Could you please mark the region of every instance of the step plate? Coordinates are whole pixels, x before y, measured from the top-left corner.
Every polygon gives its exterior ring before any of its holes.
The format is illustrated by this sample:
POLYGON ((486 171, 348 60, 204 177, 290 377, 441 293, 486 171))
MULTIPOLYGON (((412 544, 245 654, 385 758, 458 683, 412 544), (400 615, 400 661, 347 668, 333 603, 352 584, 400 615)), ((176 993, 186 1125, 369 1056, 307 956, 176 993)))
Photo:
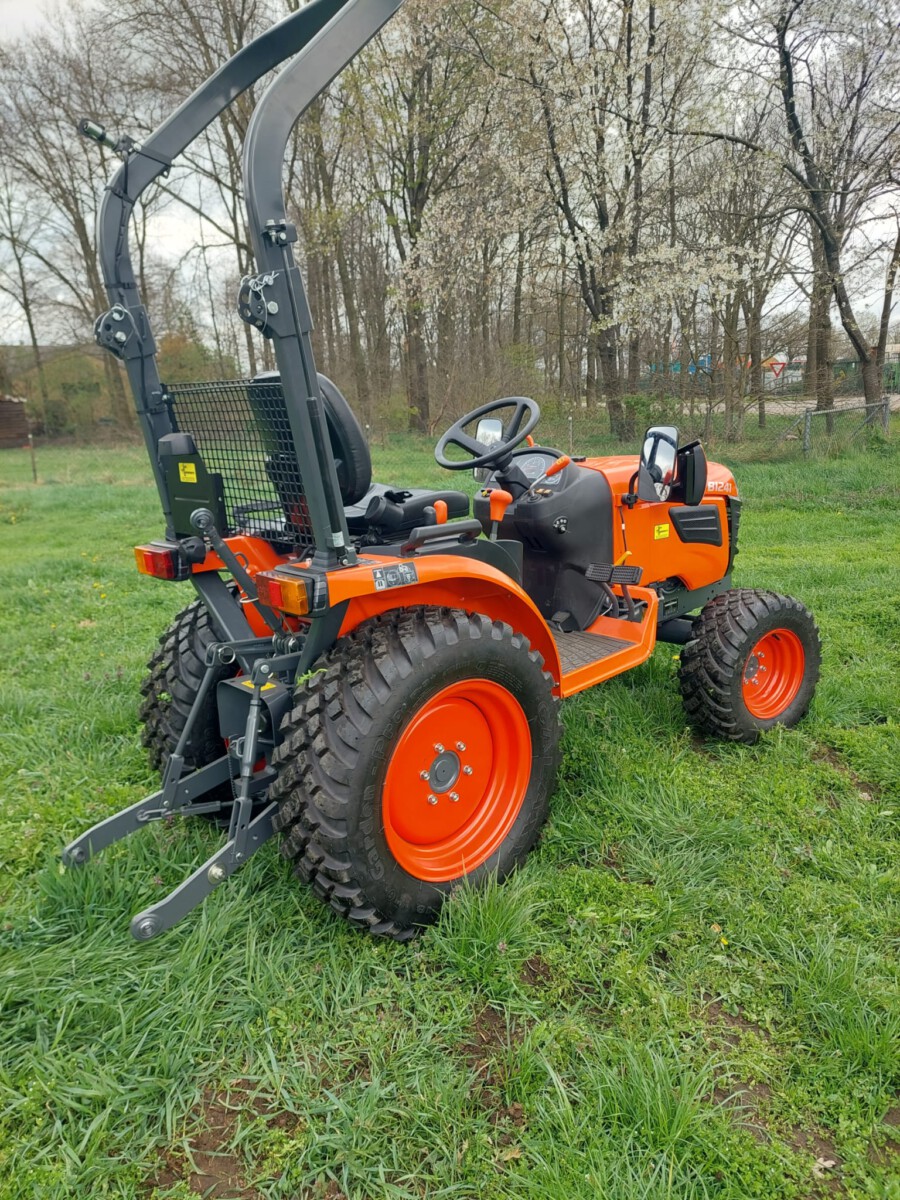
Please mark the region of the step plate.
POLYGON ((560 658, 562 670, 564 674, 590 665, 623 650, 634 648, 632 643, 624 640, 601 635, 591 634, 583 631, 567 633, 555 632, 554 638, 560 658))

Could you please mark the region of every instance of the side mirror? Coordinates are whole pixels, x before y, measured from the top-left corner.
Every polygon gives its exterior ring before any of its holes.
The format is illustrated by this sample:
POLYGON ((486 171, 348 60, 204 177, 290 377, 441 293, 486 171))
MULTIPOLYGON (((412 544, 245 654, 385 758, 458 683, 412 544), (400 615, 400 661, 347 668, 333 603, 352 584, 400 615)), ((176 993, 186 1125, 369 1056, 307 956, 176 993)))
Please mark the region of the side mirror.
MULTIPOLYGON (((504 428, 502 421, 498 418, 487 417, 480 420, 476 428, 475 438, 482 446, 489 447, 503 441, 504 428)), ((477 482, 485 482, 493 475, 492 467, 481 467, 473 469, 473 475, 477 482)))
POLYGON ((639 499, 654 502, 664 501, 668 499, 676 478, 676 471, 678 448, 678 432, 676 427, 659 426, 648 429, 645 435, 639 468, 637 494, 639 499))
POLYGON ((708 474, 708 466, 705 453, 700 442, 696 441, 678 450, 678 463, 677 478, 683 501, 687 506, 695 506, 701 503, 705 494, 708 474))

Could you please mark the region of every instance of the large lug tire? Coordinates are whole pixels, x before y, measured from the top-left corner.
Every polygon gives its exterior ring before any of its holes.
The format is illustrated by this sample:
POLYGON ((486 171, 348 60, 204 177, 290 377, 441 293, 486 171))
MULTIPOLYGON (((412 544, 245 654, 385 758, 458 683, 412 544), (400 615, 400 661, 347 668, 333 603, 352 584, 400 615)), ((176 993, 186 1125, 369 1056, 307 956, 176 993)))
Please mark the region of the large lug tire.
MULTIPOLYGON (((138 713, 144 725, 142 740, 148 750, 151 765, 162 773, 178 742, 205 674, 206 646, 220 639, 212 627, 207 608, 198 599, 181 611, 160 639, 160 645, 148 663, 149 673, 140 687, 144 699, 138 713)), ((218 668, 203 711, 197 715, 185 753, 185 770, 192 770, 205 766, 224 755, 225 746, 219 730, 216 684, 237 674, 237 666, 231 665, 218 668)), ((233 799, 231 786, 226 783, 208 798, 226 801, 233 799)))
POLYGON ((808 711, 819 676, 822 646, 813 616, 798 600, 767 591, 735 588, 711 600, 694 620, 692 638, 681 651, 680 687, 688 719, 701 732, 729 740, 753 744, 762 732, 776 725, 795 726, 808 711))
POLYGON ((502 879, 524 860, 543 826, 558 767, 560 726, 557 702, 541 658, 510 626, 456 610, 407 609, 371 620, 340 641, 296 691, 294 711, 284 720, 284 740, 275 757, 278 776, 269 793, 280 802, 274 825, 284 836, 282 851, 317 896, 353 925, 402 942, 435 918, 446 895, 465 877, 476 886, 494 873, 502 879))

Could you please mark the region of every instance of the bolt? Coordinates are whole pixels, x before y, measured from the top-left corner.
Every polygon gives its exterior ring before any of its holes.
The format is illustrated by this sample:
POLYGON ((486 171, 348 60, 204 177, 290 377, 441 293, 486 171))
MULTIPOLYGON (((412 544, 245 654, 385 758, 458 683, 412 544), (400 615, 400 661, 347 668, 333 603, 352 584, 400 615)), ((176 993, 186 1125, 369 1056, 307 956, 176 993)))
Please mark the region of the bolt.
POLYGON ((449 794, 449 799, 453 802, 458 802, 459 798, 459 794, 452 790, 449 794))
POLYGON ((437 754, 441 754, 444 753, 444 747, 442 743, 437 743, 434 745, 434 749, 437 754))
POLYGON ((115 335, 115 341, 121 345, 127 341, 127 334, 123 331, 119 330, 115 335))
POLYGON ((467 765, 463 769, 463 774, 470 776, 473 774, 473 768, 467 765))
POLYGON ((434 794, 430 794, 427 799, 428 804, 432 806, 437 805, 438 801, 436 796, 434 794))
POLYGON ((225 878, 225 870, 220 864, 214 864, 209 869, 207 875, 209 883, 216 884, 222 882, 225 878))
POLYGON ((111 312, 111 316, 114 321, 118 322, 124 320, 125 314, 123 310, 119 308, 114 308, 111 312))
POLYGON ((287 243, 287 234, 282 232, 279 236, 279 240, 283 243, 287 243))
POLYGON ((267 305, 267 311, 272 315, 276 315, 279 311, 279 304, 275 301, 270 301, 267 305))
POLYGON ((419 777, 423 781, 428 781, 430 777, 428 770, 422 770, 419 777))
POLYGON ((260 673, 263 675, 269 675, 271 672, 271 668, 266 664, 262 664, 260 667, 260 673))
POLYGON ((456 749, 461 753, 466 751, 466 746, 464 742, 458 741, 456 744, 456 749))
POLYGON ((136 931, 138 937, 142 940, 149 940, 155 935, 157 927, 155 919, 151 917, 147 917, 138 923, 136 931))

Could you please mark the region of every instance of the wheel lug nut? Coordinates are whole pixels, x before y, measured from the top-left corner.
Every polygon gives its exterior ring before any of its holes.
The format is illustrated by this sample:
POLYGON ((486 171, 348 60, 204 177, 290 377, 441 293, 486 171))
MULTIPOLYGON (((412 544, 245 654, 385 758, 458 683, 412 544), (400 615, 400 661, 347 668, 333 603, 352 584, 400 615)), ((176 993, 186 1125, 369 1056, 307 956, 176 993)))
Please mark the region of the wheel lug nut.
POLYGON ((427 799, 428 804, 432 806, 437 805, 438 801, 436 795, 430 794, 427 799))
POLYGON ((466 752, 466 744, 460 741, 456 743, 456 749, 460 752, 466 752))
POLYGON ((442 743, 437 743, 434 745, 434 749, 437 754, 441 754, 444 753, 444 747, 442 743))
POLYGON ((449 799, 453 802, 458 802, 459 798, 459 794, 452 790, 449 794, 449 799))
POLYGON ((424 781, 428 781, 430 776, 428 770, 422 770, 420 773, 420 779, 424 781))
POLYGON ((470 777, 473 773, 473 768, 467 765, 463 769, 463 774, 470 777))

